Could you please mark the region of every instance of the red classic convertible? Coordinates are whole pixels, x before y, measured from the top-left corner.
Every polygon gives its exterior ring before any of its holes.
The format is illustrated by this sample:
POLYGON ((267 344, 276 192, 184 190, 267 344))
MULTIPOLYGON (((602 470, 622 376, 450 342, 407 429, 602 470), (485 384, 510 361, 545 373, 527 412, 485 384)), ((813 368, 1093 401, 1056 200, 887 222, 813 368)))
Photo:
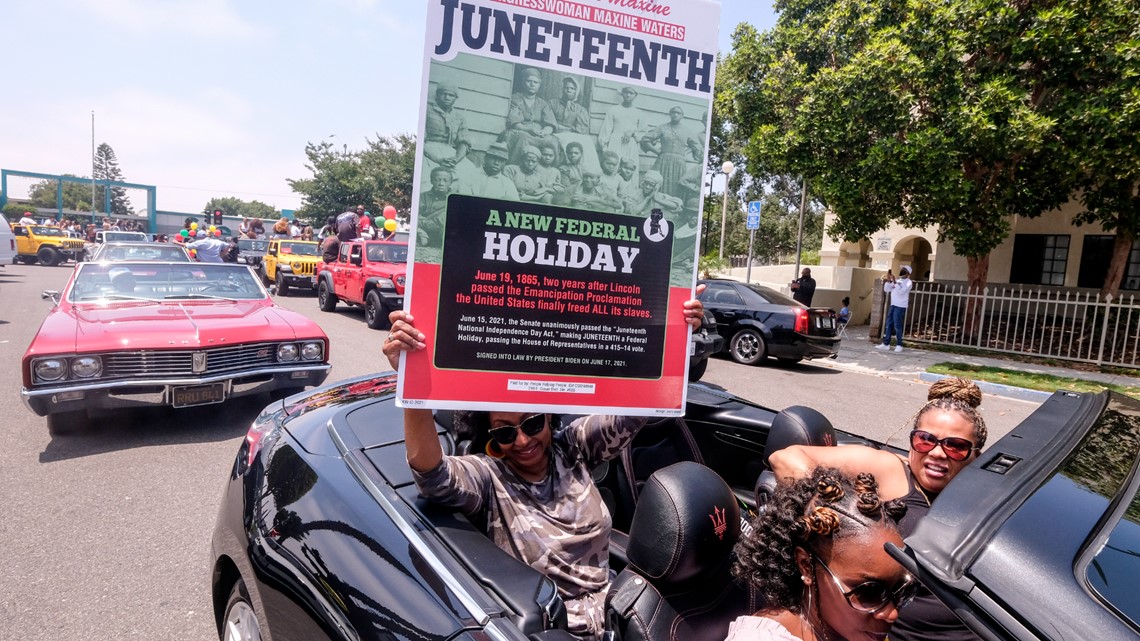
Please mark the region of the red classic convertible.
POLYGON ((328 339, 319 326, 301 315, 276 305, 250 269, 245 265, 133 262, 79 264, 63 292, 43 292, 56 302, 22 359, 23 401, 35 414, 48 417, 49 433, 56 435, 83 430, 88 424, 88 410, 166 405, 181 408, 222 402, 229 398, 260 393, 292 393, 323 382, 330 368, 328 339))

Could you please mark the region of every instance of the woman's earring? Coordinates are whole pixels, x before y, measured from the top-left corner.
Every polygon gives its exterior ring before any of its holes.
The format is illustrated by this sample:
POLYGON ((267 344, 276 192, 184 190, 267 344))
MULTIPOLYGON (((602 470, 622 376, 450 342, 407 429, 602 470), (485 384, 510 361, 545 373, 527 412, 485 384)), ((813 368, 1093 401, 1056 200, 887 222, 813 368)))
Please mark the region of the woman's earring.
POLYGON ((488 457, 499 459, 503 459, 504 454, 498 446, 496 442, 492 440, 488 440, 485 446, 485 452, 488 457))

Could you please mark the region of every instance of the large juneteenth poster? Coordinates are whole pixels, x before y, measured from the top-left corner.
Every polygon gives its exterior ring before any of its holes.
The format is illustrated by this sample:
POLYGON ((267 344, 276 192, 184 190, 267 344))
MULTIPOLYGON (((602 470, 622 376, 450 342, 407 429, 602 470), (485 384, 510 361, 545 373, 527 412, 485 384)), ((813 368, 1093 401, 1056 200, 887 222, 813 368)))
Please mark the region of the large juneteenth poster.
POLYGON ((685 400, 690 331, 683 318, 682 303, 693 297, 720 7, 713 0, 430 0, 413 214, 407 308, 427 338, 428 350, 405 354, 397 397, 403 406, 664 415, 681 414, 685 400))

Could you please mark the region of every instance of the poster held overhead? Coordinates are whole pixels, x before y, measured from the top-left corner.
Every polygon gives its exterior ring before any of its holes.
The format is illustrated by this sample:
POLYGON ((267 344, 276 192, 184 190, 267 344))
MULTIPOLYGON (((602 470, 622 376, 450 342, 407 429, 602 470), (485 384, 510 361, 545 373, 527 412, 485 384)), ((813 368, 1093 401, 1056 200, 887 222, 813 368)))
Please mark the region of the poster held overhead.
POLYGON ((403 355, 397 401, 408 407, 680 415, 685 401, 690 337, 681 304, 693 297, 701 210, 700 181, 707 156, 719 4, 710 0, 630 3, 525 2, 501 0, 430 0, 415 185, 407 308, 427 337, 428 349, 403 355))

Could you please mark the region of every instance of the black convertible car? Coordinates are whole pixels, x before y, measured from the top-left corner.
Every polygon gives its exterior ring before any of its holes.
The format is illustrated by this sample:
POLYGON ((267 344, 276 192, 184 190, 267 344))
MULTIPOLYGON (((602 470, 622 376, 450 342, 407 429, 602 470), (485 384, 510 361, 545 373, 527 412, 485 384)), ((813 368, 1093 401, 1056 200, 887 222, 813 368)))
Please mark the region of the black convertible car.
MULTIPOLYGON (((564 609, 551 581, 498 549, 464 515, 426 503, 418 495, 404 454, 401 411, 393 403, 395 379, 392 374, 355 379, 294 396, 268 406, 250 428, 228 479, 212 543, 211 586, 218 633, 225 640, 424 639, 566 640, 564 609)), ((1057 393, 1010 435, 994 444, 943 493, 925 522, 897 555, 987 640, 1140 639, 1140 541, 1137 461, 1140 450, 1140 403, 1121 396, 1057 393)), ((808 408, 765 409, 707 385, 692 384, 685 418, 653 419, 621 457, 595 470, 595 481, 614 518, 611 564, 619 572, 607 603, 612 631, 621 639, 724 639, 730 620, 763 605, 728 576, 732 547, 764 481, 767 454, 790 443, 867 443, 862 439, 834 430, 825 417, 808 408)), ((481 451, 482 445, 454 428, 447 411, 436 412, 439 437, 447 453, 481 451)))

